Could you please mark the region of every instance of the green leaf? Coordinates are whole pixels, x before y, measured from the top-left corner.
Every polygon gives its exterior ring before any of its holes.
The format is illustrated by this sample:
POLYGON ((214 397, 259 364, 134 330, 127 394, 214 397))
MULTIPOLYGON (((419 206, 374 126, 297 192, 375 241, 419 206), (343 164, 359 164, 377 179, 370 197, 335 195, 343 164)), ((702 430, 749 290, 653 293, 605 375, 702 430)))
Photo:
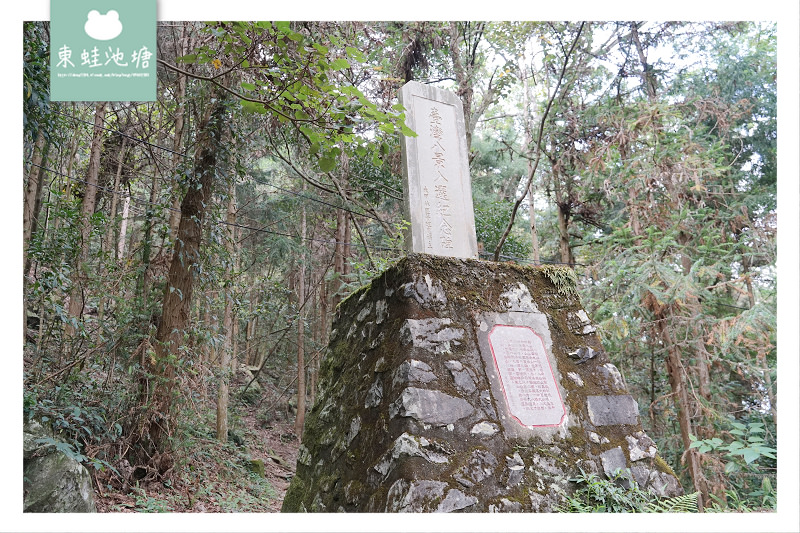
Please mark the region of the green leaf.
POLYGON ((758 450, 750 448, 745 448, 742 455, 746 463, 749 464, 758 459, 761 455, 758 450))
POLYGON ((248 82, 242 82, 241 85, 242 88, 249 91, 255 91, 257 87, 253 84, 248 82))
POLYGON ((366 59, 362 52, 355 48, 351 46, 347 46, 345 50, 349 57, 359 62, 364 62, 366 59))
POLYGON ((408 126, 405 125, 405 123, 401 123, 401 133, 406 136, 411 137, 417 137, 418 135, 415 131, 411 130, 408 126))
POLYGON ((726 464, 724 470, 727 474, 738 472, 740 469, 739 465, 734 462, 735 461, 731 461, 727 463, 726 464))
POLYGON ((290 28, 290 22, 288 21, 276 21, 275 25, 276 25, 277 30, 282 33, 285 34, 291 31, 290 28))
POLYGON ((195 62, 197 58, 197 54, 189 54, 177 58, 176 61, 179 63, 186 63, 190 64, 195 62))
POLYGON ((350 63, 345 59, 341 58, 333 61, 329 65, 332 70, 341 70, 350 67, 350 63))
POLYGON ((336 164, 335 160, 331 158, 325 157, 319 158, 319 163, 320 169, 324 172, 330 172, 335 168, 336 164))

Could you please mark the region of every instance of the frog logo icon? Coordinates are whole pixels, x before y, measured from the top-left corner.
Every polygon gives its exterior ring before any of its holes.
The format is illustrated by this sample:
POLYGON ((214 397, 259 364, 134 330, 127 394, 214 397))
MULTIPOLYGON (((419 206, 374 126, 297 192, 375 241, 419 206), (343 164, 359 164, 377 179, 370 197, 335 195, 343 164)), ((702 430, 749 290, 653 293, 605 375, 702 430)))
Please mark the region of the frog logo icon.
POLYGON ((123 28, 118 12, 114 10, 110 10, 103 16, 98 10, 91 10, 88 14, 84 29, 87 35, 95 40, 106 41, 113 39, 120 35, 123 28))

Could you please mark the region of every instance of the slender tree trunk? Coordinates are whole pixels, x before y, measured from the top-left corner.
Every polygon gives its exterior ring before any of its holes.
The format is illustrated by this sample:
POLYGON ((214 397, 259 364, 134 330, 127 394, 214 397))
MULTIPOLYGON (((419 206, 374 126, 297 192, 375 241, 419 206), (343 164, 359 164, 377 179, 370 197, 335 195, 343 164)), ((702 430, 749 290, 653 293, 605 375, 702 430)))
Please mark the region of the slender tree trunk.
POLYGON ((121 222, 116 250, 116 258, 117 262, 122 261, 125 253, 125 246, 127 235, 127 230, 129 222, 129 214, 131 198, 130 191, 128 191, 123 200, 123 208, 121 218, 121 222))
POLYGON ((46 153, 50 142, 45 142, 44 129, 40 127, 31 157, 32 161, 29 170, 26 190, 24 198, 23 221, 23 337, 23 344, 27 338, 27 308, 28 276, 31 266, 31 259, 29 251, 30 241, 36 230, 36 221, 38 215, 43 178, 42 160, 46 160, 46 153))
POLYGON ((679 425, 688 465, 689 472, 696 490, 700 492, 698 500, 698 509, 702 512, 705 506, 710 503, 708 484, 702 470, 699 455, 696 449, 690 448, 693 431, 691 419, 692 405, 689 394, 686 375, 679 351, 668 329, 666 315, 659 313, 657 322, 660 335, 668 350, 667 365, 669 380, 678 414, 679 425))
MULTIPOLYGON (((691 326, 694 338, 696 363, 696 371, 698 387, 698 391, 701 397, 710 402, 711 400, 711 392, 710 385, 711 381, 709 369, 710 365, 707 351, 704 344, 704 338, 700 322, 694 320, 691 326)), ((700 301, 696 295, 692 294, 687 297, 686 305, 696 317, 703 316, 700 301)), ((683 275, 687 277, 691 276, 692 259, 688 252, 685 248, 680 255, 683 275)), ((678 235, 676 240, 681 246, 685 247, 690 241, 690 236, 681 230, 678 235)))
MULTIPOLYGON (((113 186, 111 203, 109 211, 109 220, 105 235, 101 245, 101 250, 112 255, 114 235, 114 231, 116 224, 116 213, 118 204, 119 192, 119 187, 126 148, 127 139, 123 137, 118 157, 118 163, 113 186)), ((107 298, 103 295, 100 295, 98 306, 98 323, 102 324, 105 316, 105 306, 107 298)), ((98 328, 98 336, 97 340, 99 343, 102 328, 98 328)))
MULTIPOLYGON (((185 75, 179 73, 177 81, 178 85, 176 89, 175 98, 177 105, 174 127, 175 129, 172 149, 173 153, 172 169, 177 173, 182 158, 181 154, 183 143, 185 112, 186 104, 185 99, 187 79, 185 75)), ((173 181, 173 198, 171 206, 169 221, 170 235, 172 242, 176 237, 181 214, 180 207, 180 196, 176 177, 173 181)), ((184 25, 179 43, 179 55, 182 56, 187 53, 188 39, 188 30, 186 25, 184 25)))
POLYGON ((149 294, 152 283, 151 256, 153 227, 155 223, 155 206, 157 205, 160 189, 158 175, 154 172, 151 183, 150 199, 146 209, 145 221, 142 242, 142 273, 138 284, 140 290, 136 292, 142 295, 143 303, 143 309, 149 310, 149 294))
POLYGON ((33 151, 31 164, 29 169, 25 195, 24 198, 23 227, 24 261, 25 267, 24 272, 26 276, 29 270, 30 260, 27 253, 31 238, 34 231, 35 220, 39 214, 36 211, 37 198, 41 191, 43 172, 41 167, 43 161, 46 157, 46 147, 49 143, 46 142, 43 128, 40 128, 38 133, 37 138, 33 151))
MULTIPOLYGON (((530 153, 533 142, 533 132, 536 122, 536 109, 531 92, 527 67, 523 67, 518 70, 523 83, 523 110, 525 111, 524 140, 526 151, 530 153), (530 112, 530 116, 526 113, 530 112)), ((534 184, 532 181, 528 191, 529 215, 529 226, 531 235, 532 249, 532 258, 535 265, 540 264, 540 252, 536 217, 534 188, 534 184)), ((534 172, 534 164, 532 158, 527 158, 527 164, 528 176, 534 172)), ((528 59, 523 51, 523 64, 528 66, 528 59)))
POLYGON ((554 169, 553 181, 557 211, 559 234, 559 246, 561 261, 563 263, 572 266, 574 263, 570 246, 569 237, 569 202, 564 197, 562 190, 560 172, 556 169, 554 169))
POLYGON ((344 283, 345 269, 345 225, 347 221, 346 213, 342 209, 337 209, 336 215, 337 221, 335 236, 336 242, 334 256, 334 271, 336 280, 332 288, 333 296, 333 306, 335 307, 340 303, 341 299, 340 290, 344 283))
POLYGON ((253 352, 254 345, 253 340, 257 317, 253 316, 256 291, 255 287, 251 286, 249 298, 249 309, 248 318, 245 335, 245 342, 244 359, 247 365, 255 365, 255 358, 253 352))
MULTIPOLYGON (((223 328, 225 332, 225 338, 220 361, 220 381, 217 399, 217 422, 216 426, 217 439, 223 442, 227 441, 228 427, 229 384, 233 370, 231 366, 233 355, 234 334, 233 301, 234 296, 231 283, 224 293, 225 302, 223 320, 223 328)), ((235 236, 236 212, 235 183, 231 182, 228 193, 229 194, 226 220, 228 224, 229 239, 225 246, 232 261, 236 252, 235 247, 235 236)), ((234 274, 232 264, 229 262, 228 278, 232 281, 234 274)))
MULTIPOLYGON (((304 258, 300 259, 298 267, 298 277, 297 298, 299 310, 298 322, 297 383, 297 413, 295 423, 295 433, 302 442, 302 438, 306 407, 306 377, 304 345, 305 333, 305 318, 306 314, 304 305, 305 301, 305 271, 306 267, 304 258)), ((305 242, 307 229, 306 212, 305 204, 303 205, 301 213, 301 247, 305 246, 305 242)), ((303 190, 305 193, 307 183, 303 182, 303 190)))
POLYGON ((352 236, 352 228, 350 218, 347 213, 345 213, 344 226, 344 232, 343 237, 344 241, 343 248, 343 273, 345 277, 349 276, 352 272, 352 267, 349 260, 352 254, 351 248, 352 236))
POLYGON ((143 377, 140 403, 146 410, 135 437, 133 450, 138 456, 135 460, 145 461, 162 473, 170 469, 173 463, 170 453, 169 437, 173 428, 173 401, 177 363, 184 358, 181 348, 188 328, 193 294, 195 273, 200 260, 200 248, 202 237, 202 224, 207 206, 211 200, 218 148, 223 124, 224 106, 219 94, 212 90, 209 107, 200 123, 192 181, 181 204, 181 216, 164 294, 163 309, 153 348, 153 357, 145 360, 146 372, 143 377))
POLYGON ((116 224, 116 215, 119 202, 119 198, 120 194, 119 190, 124 158, 126 153, 126 147, 127 139, 123 138, 122 144, 120 149, 118 163, 112 193, 112 199, 109 214, 109 222, 103 243, 103 249, 106 251, 111 251, 113 247, 114 236, 116 224))
POLYGON ((94 130, 90 153, 89 165, 83 198, 79 223, 80 239, 79 249, 69 299, 68 316, 70 320, 66 325, 65 332, 68 339, 73 338, 76 332, 73 322, 79 319, 83 311, 87 276, 85 271, 89 250, 91 227, 91 217, 94 211, 97 194, 96 187, 97 186, 103 137, 106 102, 100 102, 95 107, 94 130))

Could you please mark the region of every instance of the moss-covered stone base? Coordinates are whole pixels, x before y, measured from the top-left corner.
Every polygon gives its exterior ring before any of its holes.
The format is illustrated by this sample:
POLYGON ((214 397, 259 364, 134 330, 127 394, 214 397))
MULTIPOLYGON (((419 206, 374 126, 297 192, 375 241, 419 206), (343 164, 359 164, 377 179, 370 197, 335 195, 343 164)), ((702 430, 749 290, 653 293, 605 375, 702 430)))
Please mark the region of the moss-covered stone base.
POLYGON ((318 399, 308 415, 295 475, 284 499, 283 512, 552 512, 571 489, 569 479, 580 471, 608 474, 619 468, 627 469, 629 479, 662 496, 683 494, 677 479, 657 454, 653 442, 642 432, 635 401, 629 396, 619 371, 610 363, 574 290, 564 285, 570 278, 541 268, 412 254, 342 303, 337 311, 327 354, 321 368, 318 399), (524 427, 510 412, 491 352, 487 334, 497 325, 530 327, 542 340, 565 413, 559 423, 524 427))

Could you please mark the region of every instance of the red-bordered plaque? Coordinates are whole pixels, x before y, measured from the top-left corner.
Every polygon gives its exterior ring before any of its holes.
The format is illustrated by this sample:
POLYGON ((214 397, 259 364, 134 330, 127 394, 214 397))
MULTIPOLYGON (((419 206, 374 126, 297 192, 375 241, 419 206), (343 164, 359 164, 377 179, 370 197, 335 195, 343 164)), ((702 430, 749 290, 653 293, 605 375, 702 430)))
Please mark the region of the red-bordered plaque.
POLYGON ((555 426, 561 423, 566 412, 542 338, 530 328, 523 326, 495 325, 488 335, 488 340, 507 406, 512 417, 523 426, 555 426))

